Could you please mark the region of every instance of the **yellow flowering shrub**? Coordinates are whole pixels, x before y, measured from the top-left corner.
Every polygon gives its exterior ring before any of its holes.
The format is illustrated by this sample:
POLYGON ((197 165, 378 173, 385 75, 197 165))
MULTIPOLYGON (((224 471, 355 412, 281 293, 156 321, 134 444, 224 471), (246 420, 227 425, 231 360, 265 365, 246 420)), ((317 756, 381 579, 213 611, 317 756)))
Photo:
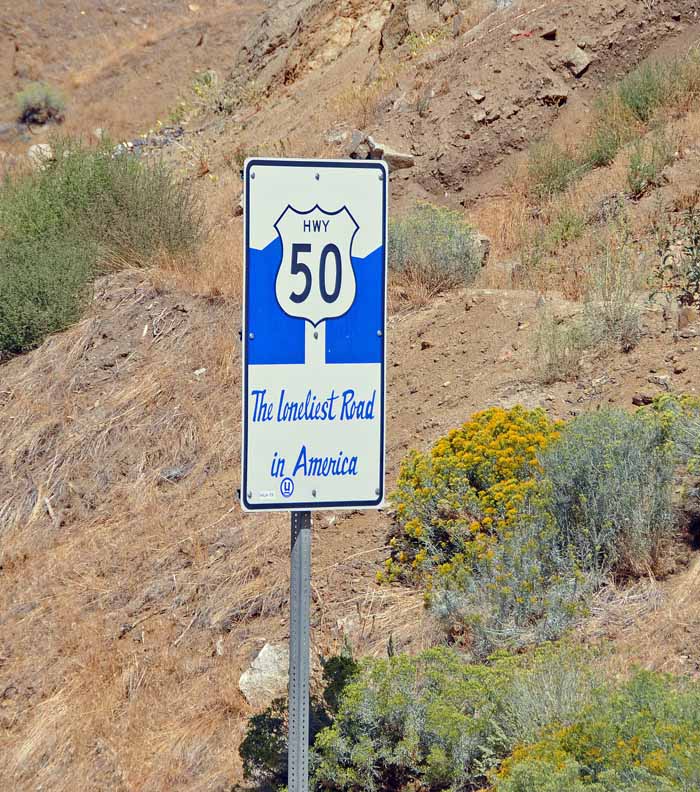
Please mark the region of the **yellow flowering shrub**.
POLYGON ((508 538, 509 533, 533 506, 537 493, 537 454, 558 436, 559 424, 549 419, 542 409, 529 410, 517 405, 510 409, 494 407, 475 414, 467 423, 438 440, 429 453, 411 452, 404 461, 392 499, 396 514, 397 529, 391 541, 392 555, 380 577, 386 579, 418 575, 429 579, 436 572, 445 576, 457 565, 467 564, 490 555, 501 538, 508 538))

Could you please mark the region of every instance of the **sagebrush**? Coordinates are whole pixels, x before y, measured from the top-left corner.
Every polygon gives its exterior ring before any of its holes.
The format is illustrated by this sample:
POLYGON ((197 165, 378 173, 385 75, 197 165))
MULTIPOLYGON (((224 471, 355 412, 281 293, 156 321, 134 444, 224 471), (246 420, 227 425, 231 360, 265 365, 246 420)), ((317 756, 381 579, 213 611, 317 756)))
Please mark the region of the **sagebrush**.
POLYGON ((79 317, 91 282, 97 274, 116 268, 148 265, 164 254, 176 258, 192 254, 204 236, 202 209, 188 185, 178 182, 160 160, 143 161, 128 155, 117 156, 108 141, 93 149, 66 139, 53 141, 53 156, 33 172, 22 172, 0 185, 0 355, 25 351, 40 342, 46 334, 64 328, 79 317))
POLYGON ((419 204, 410 211, 391 220, 389 227, 389 265, 392 271, 404 278, 409 287, 420 289, 428 296, 453 287, 472 284, 481 268, 483 256, 474 231, 460 213, 429 204, 419 204))

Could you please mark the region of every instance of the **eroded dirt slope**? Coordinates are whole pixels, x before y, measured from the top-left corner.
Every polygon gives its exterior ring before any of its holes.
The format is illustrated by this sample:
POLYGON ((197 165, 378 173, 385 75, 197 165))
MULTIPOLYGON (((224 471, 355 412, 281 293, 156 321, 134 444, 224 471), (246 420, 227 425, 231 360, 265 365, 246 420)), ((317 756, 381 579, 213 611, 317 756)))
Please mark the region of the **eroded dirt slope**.
POLYGON ((249 25, 255 25, 258 13, 264 8, 264 0, 202 0, 190 3, 183 0, 124 0, 120 2, 85 2, 5 0, 0 17, 0 124, 3 128, 0 147, 12 147, 17 151, 43 137, 48 130, 33 130, 33 137, 18 141, 15 131, 8 127, 16 118, 15 94, 34 81, 43 81, 62 90, 67 100, 64 131, 88 135, 98 126, 118 139, 138 134, 161 120, 165 121, 197 72, 233 62, 249 25))

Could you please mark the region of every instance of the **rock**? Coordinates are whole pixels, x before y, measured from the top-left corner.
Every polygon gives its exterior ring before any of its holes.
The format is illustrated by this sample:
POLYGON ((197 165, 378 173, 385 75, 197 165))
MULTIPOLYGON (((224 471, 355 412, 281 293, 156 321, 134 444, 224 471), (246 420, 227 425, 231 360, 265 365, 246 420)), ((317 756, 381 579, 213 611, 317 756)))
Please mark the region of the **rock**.
POLYGON ((27 154, 29 160, 33 167, 40 169, 44 168, 47 164, 55 159, 53 148, 50 144, 44 143, 39 143, 29 147, 27 154))
POLYGON ((482 267, 487 264, 490 254, 492 242, 488 236, 477 232, 475 235, 474 240, 478 248, 482 267))
POLYGON ((472 118, 475 123, 485 123, 487 119, 487 114, 485 110, 480 110, 473 114, 472 118))
POLYGON ((420 347, 421 351, 424 351, 429 349, 433 347, 434 345, 430 342, 426 340, 422 340, 421 343, 420 347))
POLYGON ((651 395, 643 393, 635 393, 632 398, 632 403, 636 406, 645 406, 653 403, 654 399, 651 395))
POLYGON ((468 88, 467 93, 473 100, 479 104, 485 100, 486 96, 482 92, 475 88, 468 88))
POLYGON ((380 52, 386 49, 390 51, 399 47, 404 41, 408 35, 411 29, 409 24, 408 11, 406 2, 399 2, 394 5, 390 14, 386 20, 382 29, 380 41, 380 52))
POLYGON ((670 377, 666 375, 653 374, 648 377, 648 381, 653 384, 655 384, 667 391, 670 390, 670 377))
POLYGON ((514 352, 511 345, 507 344, 501 349, 497 357, 497 362, 508 362, 513 358, 514 352))
POLYGON ((406 4, 407 8, 407 17, 410 32, 420 35, 430 33, 439 27, 441 21, 439 13, 428 6, 424 0, 407 0, 406 4))
POLYGON ((592 62, 592 57, 587 54, 584 50, 577 46, 565 54, 563 60, 564 65, 569 69, 574 76, 579 77, 583 75, 592 62))
POLYGON ((373 33, 379 32, 382 28, 385 22, 385 16, 380 9, 377 9, 364 16, 361 21, 366 29, 373 33))
POLYGON ((464 23, 464 18, 462 14, 458 12, 452 19, 452 34, 455 38, 461 35, 464 23))
POLYGON ((389 166, 390 170, 396 170, 413 167, 415 164, 415 159, 413 155, 408 153, 400 152, 388 146, 382 144, 378 144, 383 150, 383 158, 389 166))
POLYGON ((243 215, 244 211, 244 196, 242 193, 238 201, 234 203, 233 212, 234 217, 238 217, 243 215))
POLYGON ((558 30, 556 25, 552 24, 546 24, 541 27, 540 36, 543 39, 552 41, 556 40, 558 30))
POLYGON ((355 149, 350 155, 351 158, 365 160, 369 158, 370 154, 370 149, 367 143, 363 143, 358 146, 355 149))
POLYGON ((263 708, 273 700, 286 692, 288 684, 289 653, 288 646, 265 644, 250 666, 241 676, 239 680, 239 688, 248 703, 253 707, 257 709, 263 708))
POLYGON ((348 132, 343 130, 330 130, 326 135, 326 142, 331 145, 341 145, 347 141, 348 137, 348 132))
POLYGON ((190 466, 173 466, 162 469, 160 472, 161 479, 169 483, 177 483, 186 477, 190 470, 190 466))
POLYGON ((561 106, 567 102, 569 93, 568 89, 559 79, 550 79, 547 85, 540 90, 537 95, 537 99, 544 104, 549 105, 561 106))
POLYGON ((681 21, 681 13, 678 11, 676 11, 671 13, 671 18, 675 21, 681 21))
POLYGON ((379 144, 377 144, 371 136, 367 136, 366 143, 369 148, 369 159, 382 159, 384 154, 384 148, 379 144))
POLYGON ((337 17, 333 22, 328 32, 329 39, 318 55, 319 61, 324 64, 328 64, 336 60, 343 51, 350 44, 354 28, 354 21, 346 17, 337 17))
POLYGON ((676 375, 680 375, 686 372, 688 368, 685 364, 677 364, 674 366, 673 373, 676 375))

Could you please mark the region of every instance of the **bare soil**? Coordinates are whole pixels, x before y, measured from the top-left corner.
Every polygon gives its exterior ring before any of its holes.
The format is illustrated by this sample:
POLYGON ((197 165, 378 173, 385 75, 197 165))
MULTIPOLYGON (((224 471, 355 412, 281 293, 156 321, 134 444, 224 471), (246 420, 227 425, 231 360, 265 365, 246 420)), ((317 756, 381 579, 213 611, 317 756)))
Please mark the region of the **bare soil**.
MULTIPOLYGON (((240 308, 231 274, 240 272, 237 153, 346 155, 349 132, 358 127, 415 156, 416 165, 391 176, 394 208, 422 197, 475 211, 502 195, 524 148, 551 128, 564 139, 577 135, 600 88, 644 59, 687 49, 700 35, 695 0, 518 3, 417 52, 380 46, 391 3, 302 1, 269 4, 137 2, 80 5, 50 2, 17 2, 1 17, 0 29, 15 45, 0 52, 0 121, 13 120, 12 96, 29 79, 46 79, 70 94, 65 129, 89 134, 96 125, 130 137, 164 116, 202 68, 214 68, 247 98, 232 116, 197 119, 182 143, 167 151, 181 172, 197 175, 215 233, 208 278, 169 271, 122 272, 99 281, 87 319, 35 351, 0 366, 0 773, 13 790, 225 790, 242 778, 237 750, 250 710, 238 690, 238 677, 263 644, 288 638, 288 516, 245 516, 235 501, 240 471, 240 308), (587 71, 576 79, 560 59, 575 44, 593 58, 587 71), (537 98, 544 88, 563 85, 569 93, 561 106, 537 98), (486 97, 479 103, 466 92, 476 88, 486 97), (482 105, 491 121, 474 120, 482 105), (556 26, 556 40, 541 37, 556 26)), ((388 474, 391 487, 407 449, 429 447, 439 435, 491 404, 539 406, 562 419, 609 403, 631 408, 634 395, 700 391, 700 325, 680 326, 659 307, 644 306, 644 336, 631 354, 608 348, 587 359, 578 380, 543 386, 533 377, 533 336, 543 310, 569 317, 581 309, 557 293, 480 287, 441 295, 422 308, 394 307, 388 333, 388 474)), ((375 584, 393 518, 386 511, 318 513, 313 524, 313 656, 335 651, 347 635, 359 654, 384 654, 390 635, 397 650, 417 651, 439 635, 415 589, 375 584)), ((692 534, 669 558, 668 577, 601 593, 593 617, 581 630, 590 640, 615 640, 620 674, 631 664, 695 674, 700 671, 700 578, 692 534)), ((641 217, 700 189, 697 145, 691 140, 661 188, 631 209, 641 217)), ((21 151, 47 133, 26 140, 1 140, 0 148, 21 151)), ((490 261, 483 283, 498 283, 498 261, 490 261)))

